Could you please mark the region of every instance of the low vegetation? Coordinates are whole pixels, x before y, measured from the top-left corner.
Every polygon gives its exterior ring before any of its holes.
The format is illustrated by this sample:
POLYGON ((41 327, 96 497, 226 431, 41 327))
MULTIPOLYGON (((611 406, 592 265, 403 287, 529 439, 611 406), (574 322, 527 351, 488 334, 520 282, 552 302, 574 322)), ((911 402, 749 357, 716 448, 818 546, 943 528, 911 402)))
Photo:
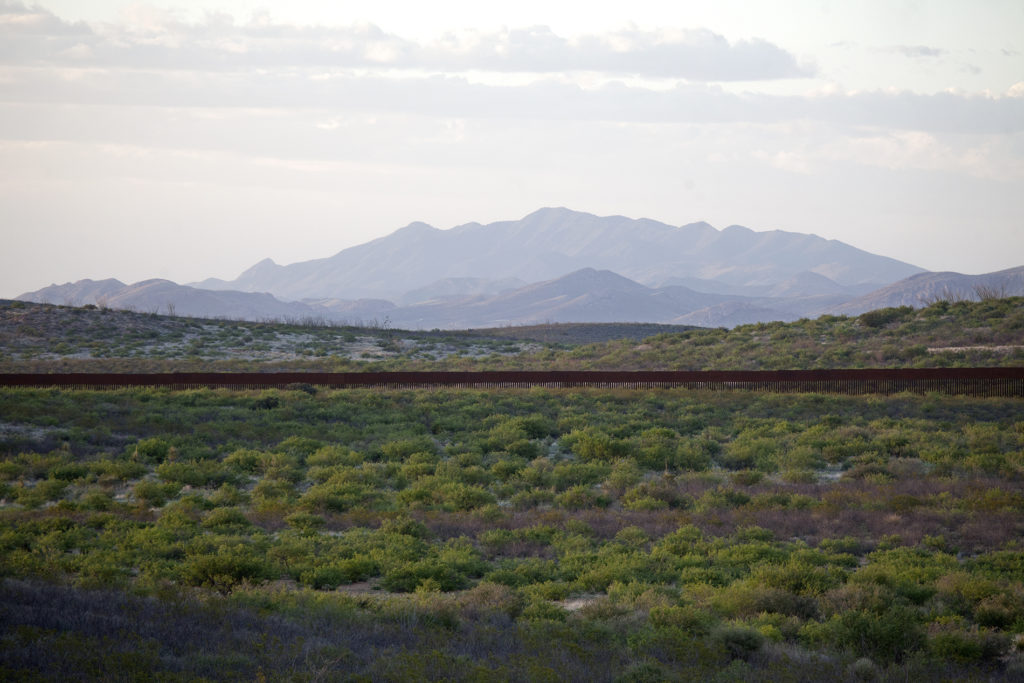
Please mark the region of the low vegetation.
POLYGON ((101 678, 109 671, 168 679, 367 680, 729 680, 1016 679, 1024 674, 1024 428, 1020 399, 902 395, 857 397, 652 390, 318 390, 307 386, 262 392, 153 390, 71 391, 8 389, 0 393, 0 678, 101 678))

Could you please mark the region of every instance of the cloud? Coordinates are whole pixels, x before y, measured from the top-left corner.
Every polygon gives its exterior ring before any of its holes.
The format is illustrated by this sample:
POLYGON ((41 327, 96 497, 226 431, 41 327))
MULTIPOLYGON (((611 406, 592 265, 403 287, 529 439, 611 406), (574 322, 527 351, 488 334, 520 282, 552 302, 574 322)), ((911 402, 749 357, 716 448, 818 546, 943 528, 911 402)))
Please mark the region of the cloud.
POLYGON ((190 70, 10 67, 0 70, 0 102, 189 108, 312 109, 335 112, 387 113, 447 117, 634 122, 730 123, 735 122, 770 123, 803 120, 824 122, 841 127, 868 127, 977 134, 1001 134, 1024 130, 1024 101, 1015 85, 1004 97, 943 93, 929 95, 886 91, 789 96, 752 93, 737 94, 704 84, 679 84, 669 88, 652 88, 612 81, 590 89, 557 78, 543 78, 520 85, 495 85, 472 82, 461 76, 427 75, 405 72, 360 74, 344 70, 278 69, 249 72, 198 72, 190 70))
MULTIPOLYGON (((224 15, 210 15, 200 23, 185 23, 170 13, 139 8, 118 24, 71 24, 40 8, 0 1, 0 139, 135 145, 141 147, 213 149, 277 159, 369 158, 379 149, 400 156, 393 141, 397 131, 410 131, 403 145, 417 145, 416 140, 442 141, 430 149, 437 160, 451 155, 443 145, 464 140, 464 122, 480 123, 491 131, 529 126, 561 131, 575 123, 620 126, 636 135, 644 126, 677 132, 685 127, 785 129, 804 123, 829 131, 827 135, 788 138, 804 142, 752 148, 751 159, 790 172, 813 173, 824 164, 847 163, 888 168, 953 169, 997 180, 1001 171, 1020 178, 1019 147, 1000 152, 999 139, 1019 140, 1024 129, 1024 86, 1017 84, 1001 95, 925 94, 895 91, 847 92, 837 88, 803 96, 743 92, 715 84, 733 79, 773 79, 805 73, 791 55, 766 41, 730 41, 708 30, 650 31, 631 29, 567 39, 542 26, 487 32, 470 30, 445 34, 430 42, 411 42, 369 23, 340 27, 287 25, 260 15, 243 25, 224 15), (575 79, 566 72, 593 72, 601 76, 575 79), (479 71, 507 76, 479 79, 479 71), (950 139, 969 136, 970 144, 950 139)), ((938 57, 937 48, 901 46, 907 56, 938 57)))
POLYGON ((84 23, 80 22, 75 23, 65 22, 53 14, 36 6, 30 8, 21 3, 4 0, 0 5, 0 35, 11 36, 47 36, 55 38, 79 36, 92 33, 91 29, 84 23))
POLYGON ((1006 153, 1002 146, 988 139, 945 140, 931 134, 917 131, 873 131, 861 136, 852 136, 830 142, 819 150, 820 160, 850 162, 864 166, 873 166, 892 170, 913 169, 929 171, 943 171, 962 172, 974 177, 998 180, 1024 179, 1024 165, 1020 158, 1006 153))
POLYGON ((934 47, 919 45, 900 45, 887 48, 886 51, 896 53, 911 58, 924 58, 941 57, 948 52, 943 49, 934 47))
MULTIPOLYGON (((488 32, 469 30, 444 34, 433 41, 413 42, 368 23, 340 27, 280 24, 262 13, 243 25, 224 15, 209 15, 200 23, 185 23, 171 13, 136 6, 119 24, 69 23, 41 7, 0 0, 0 102, 208 108, 318 109, 336 113, 380 113, 456 117, 625 122, 772 123, 800 120, 825 122, 835 126, 996 135, 1024 128, 1024 101, 1015 87, 1003 96, 973 96, 960 93, 923 94, 886 91, 791 96, 730 92, 713 84, 739 79, 751 81, 804 76, 810 72, 789 53, 762 40, 733 41, 705 29, 648 31, 635 28, 568 39, 543 26, 488 32), (566 74, 591 71, 599 76, 578 79, 566 74), (499 75, 482 83, 476 75, 481 72, 499 75)), ((921 45, 890 47, 910 56, 935 57, 943 51, 921 45)))
POLYGON ((538 26, 526 29, 508 30, 498 33, 474 33, 449 36, 426 50, 426 63, 456 70, 474 65, 478 68, 500 71, 529 71, 541 73, 572 71, 593 71, 612 74, 632 74, 703 81, 763 80, 807 77, 814 74, 809 67, 798 64, 793 55, 766 41, 753 40, 731 43, 722 36, 705 29, 676 31, 647 31, 632 29, 597 35, 588 35, 572 40, 559 37, 546 27, 538 26))
POLYGON ((274 23, 264 14, 243 25, 224 15, 209 15, 203 23, 184 23, 169 13, 137 8, 123 24, 92 26, 68 23, 44 9, 9 3, 0 6, 0 58, 4 63, 58 66, 81 63, 108 67, 219 70, 284 67, 383 68, 458 73, 469 71, 518 72, 545 74, 570 71, 592 71, 610 74, 685 79, 693 81, 748 81, 809 77, 814 71, 786 51, 762 39, 732 42, 710 30, 648 31, 633 29, 568 39, 543 26, 508 29, 497 32, 466 31, 446 34, 432 42, 416 42, 386 32, 372 24, 329 27, 274 23))

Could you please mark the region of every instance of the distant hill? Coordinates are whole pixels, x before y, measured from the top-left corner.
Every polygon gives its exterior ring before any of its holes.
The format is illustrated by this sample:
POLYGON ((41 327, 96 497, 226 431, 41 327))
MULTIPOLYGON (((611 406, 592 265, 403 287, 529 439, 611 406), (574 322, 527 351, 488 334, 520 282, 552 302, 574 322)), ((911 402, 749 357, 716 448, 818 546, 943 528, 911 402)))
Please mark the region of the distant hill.
POLYGON ((585 268, 611 271, 645 285, 654 287, 678 277, 707 281, 711 287, 770 288, 810 273, 832 282, 818 281, 829 289, 855 287, 857 294, 921 272, 921 268, 813 235, 781 231, 758 232, 736 225, 720 231, 703 222, 676 227, 648 219, 633 219, 620 216, 600 217, 563 208, 546 208, 518 220, 488 224, 470 223, 443 231, 422 223, 413 223, 385 237, 341 251, 334 256, 282 266, 266 258, 231 281, 205 280, 196 287, 270 293, 284 300, 380 298, 397 301, 407 292, 451 278, 516 279, 526 282, 548 281, 585 268))
POLYGON ((609 271, 599 271, 587 268, 556 279, 527 286, 489 298, 445 304, 427 305, 398 310, 394 313, 402 320, 402 314, 422 315, 422 319, 444 320, 452 327, 488 327, 506 324, 532 324, 551 321, 566 322, 613 322, 622 321, 655 322, 664 320, 671 315, 670 303, 656 300, 649 288, 609 271))
POLYGON ((798 319, 802 316, 787 311, 761 306, 751 302, 734 300, 689 312, 672 319, 677 324, 692 325, 702 327, 725 327, 729 328, 761 321, 781 321, 788 322, 798 319))
POLYGON ((830 313, 854 315, 881 308, 903 306, 922 307, 939 300, 977 300, 981 298, 1016 296, 1024 295, 1024 266, 978 275, 968 275, 952 272, 929 272, 917 274, 831 308, 830 313))
MULTIPOLYGON (((387 325, 411 329, 466 329, 549 323, 600 323, 629 322, 729 328, 749 323, 814 318, 824 313, 856 315, 868 310, 905 305, 920 307, 936 300, 971 300, 984 296, 1024 295, 1024 267, 985 275, 971 276, 948 273, 922 273, 853 300, 841 293, 806 296, 766 296, 754 297, 700 292, 678 285, 652 289, 608 270, 583 269, 558 278, 492 294, 480 293, 491 289, 485 281, 455 281, 413 292, 406 298, 423 302, 402 306, 385 299, 326 299, 287 303, 265 293, 207 290, 175 284, 165 280, 149 280, 128 286, 115 280, 77 282, 55 285, 22 295, 21 300, 43 303, 82 305, 87 304, 145 312, 158 312, 197 317, 257 320, 321 319, 352 324, 387 325)), ((803 276, 782 284, 767 293, 808 291, 798 285, 814 278, 803 276)))
POLYGON ((76 306, 91 304, 105 303, 125 290, 126 284, 116 279, 93 280, 89 279, 84 279, 73 283, 69 282, 61 285, 53 284, 36 291, 23 294, 17 298, 28 302, 76 306))
POLYGON ((74 283, 56 284, 19 296, 19 300, 40 303, 79 305, 92 304, 110 308, 195 317, 259 320, 269 318, 297 318, 321 315, 321 311, 301 303, 280 301, 269 294, 232 291, 214 291, 181 285, 162 279, 152 279, 129 285, 113 280, 81 280, 74 283))
MULTIPOLYGON (((363 311, 378 319, 387 318, 392 325, 413 329, 422 328, 464 329, 537 324, 551 322, 604 322, 668 323, 684 313, 734 298, 723 295, 699 293, 680 286, 656 289, 647 287, 610 271, 586 268, 561 277, 490 296, 445 297, 409 306, 391 306, 384 302, 376 311, 363 311)), ((341 306, 349 306, 351 302, 309 299, 308 304, 328 309, 330 318, 352 319, 341 306)))
POLYGON ((434 302, 458 300, 473 297, 493 296, 506 293, 530 284, 517 278, 510 278, 499 280, 492 280, 485 278, 445 278, 425 286, 408 291, 397 299, 397 304, 410 305, 434 302))
POLYGON ((759 320, 793 320, 818 313, 837 302, 836 295, 822 295, 818 297, 756 298, 699 292, 679 285, 652 289, 613 272, 587 268, 553 279, 491 294, 493 281, 467 280, 443 281, 432 287, 415 290, 403 298, 421 302, 403 306, 384 299, 309 299, 303 302, 286 302, 266 293, 208 290, 176 284, 166 280, 150 280, 128 285, 115 280, 95 281, 90 280, 54 285, 20 296, 20 300, 41 303, 81 305, 92 304, 110 308, 200 317, 256 320, 317 318, 352 324, 385 324, 412 329, 465 329, 562 322, 612 323, 617 322, 728 326, 759 320))

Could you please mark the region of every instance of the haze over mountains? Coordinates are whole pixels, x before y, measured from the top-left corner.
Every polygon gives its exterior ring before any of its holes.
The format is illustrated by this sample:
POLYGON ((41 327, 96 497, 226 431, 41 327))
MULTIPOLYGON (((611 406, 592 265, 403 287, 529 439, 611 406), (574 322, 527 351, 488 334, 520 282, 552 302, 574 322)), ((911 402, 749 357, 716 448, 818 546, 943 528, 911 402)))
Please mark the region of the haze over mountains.
POLYGON ((977 288, 1008 295, 1024 293, 1024 268, 981 276, 925 272, 915 266, 813 235, 780 231, 756 232, 738 225, 719 231, 704 222, 675 227, 651 220, 596 216, 560 208, 539 210, 522 219, 484 225, 470 223, 444 231, 416 222, 391 234, 326 258, 281 266, 266 258, 231 281, 209 279, 188 287, 157 279, 126 286, 116 280, 84 281, 52 286, 20 296, 21 300, 87 304, 198 316, 258 319, 319 317, 356 323, 383 322, 399 327, 452 329, 546 322, 659 322, 723 327, 765 320, 791 320, 830 312, 855 313, 889 305, 923 305, 928 297, 973 298, 977 288))
POLYGON ((674 284, 673 278, 695 278, 727 286, 758 287, 775 284, 805 272, 817 273, 842 286, 863 285, 882 286, 922 270, 890 258, 873 255, 833 240, 782 231, 757 232, 735 225, 720 231, 703 222, 676 227, 646 219, 635 220, 619 216, 600 217, 559 207, 539 210, 521 219, 484 225, 470 223, 443 231, 417 222, 379 239, 342 251, 332 257, 280 266, 267 259, 249 269, 233 281, 205 280, 198 287, 269 292, 280 298, 295 300, 343 296, 347 298, 395 298, 412 289, 450 278, 515 278, 529 283, 551 280, 584 268, 610 270, 649 287, 674 284))

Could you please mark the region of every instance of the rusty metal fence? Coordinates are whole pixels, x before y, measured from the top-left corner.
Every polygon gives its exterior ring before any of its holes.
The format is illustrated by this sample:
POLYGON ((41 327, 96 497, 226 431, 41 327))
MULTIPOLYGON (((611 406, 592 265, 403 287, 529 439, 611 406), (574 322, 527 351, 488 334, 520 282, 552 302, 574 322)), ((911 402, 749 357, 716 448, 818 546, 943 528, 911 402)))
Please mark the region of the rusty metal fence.
POLYGON ((56 373, 45 374, 17 373, 0 374, 0 387, 114 388, 147 386, 186 389, 209 387, 244 389, 284 388, 297 385, 338 388, 353 387, 409 388, 418 387, 617 387, 641 389, 663 387, 717 390, 739 389, 772 392, 809 392, 851 394, 890 394, 904 392, 954 394, 976 396, 1024 396, 1024 367, 999 368, 832 369, 828 370, 730 371, 522 371, 314 373, 310 372, 226 373, 56 373))

